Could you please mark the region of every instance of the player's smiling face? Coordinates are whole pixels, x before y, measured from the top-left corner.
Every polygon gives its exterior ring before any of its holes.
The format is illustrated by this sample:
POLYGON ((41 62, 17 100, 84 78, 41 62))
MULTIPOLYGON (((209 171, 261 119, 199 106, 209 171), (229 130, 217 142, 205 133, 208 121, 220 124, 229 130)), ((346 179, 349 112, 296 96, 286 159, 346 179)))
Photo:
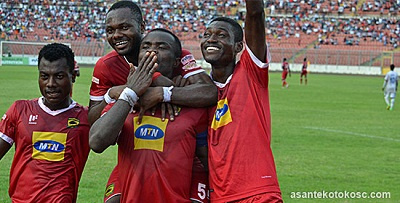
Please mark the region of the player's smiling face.
POLYGON ((106 31, 107 39, 112 48, 117 51, 121 55, 128 55, 135 54, 135 51, 138 51, 142 35, 141 24, 136 20, 135 20, 134 16, 129 8, 121 8, 110 11, 107 15, 106 20, 106 31))
POLYGON ((72 89, 72 82, 75 77, 70 71, 69 67, 67 65, 67 59, 63 58, 50 62, 44 58, 42 58, 39 65, 39 86, 41 93, 45 98, 44 103, 46 106, 52 110, 62 109, 68 107, 70 103, 70 93, 72 89))
POLYGON ((232 27, 229 23, 221 21, 213 21, 209 26, 205 32, 203 38, 201 42, 201 49, 204 59, 208 62, 212 64, 216 64, 226 62, 231 62, 234 58, 236 54, 235 51, 234 33, 232 27))

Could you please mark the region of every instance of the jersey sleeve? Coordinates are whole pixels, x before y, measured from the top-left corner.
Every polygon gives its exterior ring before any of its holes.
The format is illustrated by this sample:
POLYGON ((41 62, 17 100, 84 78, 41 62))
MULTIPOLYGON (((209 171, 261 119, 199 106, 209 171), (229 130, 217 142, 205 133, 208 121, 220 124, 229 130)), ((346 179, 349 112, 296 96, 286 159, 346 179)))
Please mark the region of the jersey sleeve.
POLYGON ((104 93, 105 95, 108 90, 108 89, 112 87, 111 85, 110 78, 107 67, 103 60, 100 59, 96 64, 94 68, 90 90, 90 100, 95 101, 102 101, 103 99, 104 93))
POLYGON ((2 139, 11 145, 14 143, 15 138, 16 134, 17 116, 19 114, 17 111, 16 104, 17 106, 16 102, 12 104, 12 105, 5 114, 4 114, 0 123, 0 138, 2 139))
MULTIPOLYGON (((246 45, 245 46, 245 52, 243 53, 247 52, 250 57, 252 62, 256 64, 259 68, 268 68, 269 66, 269 62, 271 61, 271 57, 270 52, 268 46, 267 47, 266 54, 265 63, 259 60, 253 53, 250 48, 246 45)), ((239 60, 242 60, 245 56, 246 58, 246 54, 242 54, 241 59, 239 60)))
MULTIPOLYGON (((248 75, 252 80, 254 82, 264 87, 268 86, 268 74, 269 62, 271 59, 270 53, 268 48, 267 46, 266 54, 265 63, 258 59, 252 52, 250 48, 246 45, 245 44, 245 49, 242 54, 240 58, 240 65, 244 67, 243 68, 247 69, 247 73, 248 75)), ((282 65, 285 66, 285 64, 282 65)))
POLYGON ((182 77, 187 78, 191 76, 205 71, 201 66, 197 64, 195 59, 192 53, 189 51, 185 49, 182 49, 181 59, 181 63, 177 71, 178 76, 180 74, 182 77))
POLYGON ((121 195, 121 191, 119 179, 118 165, 115 167, 110 175, 110 176, 107 183, 105 192, 104 197, 104 201, 105 203, 114 196, 121 195))

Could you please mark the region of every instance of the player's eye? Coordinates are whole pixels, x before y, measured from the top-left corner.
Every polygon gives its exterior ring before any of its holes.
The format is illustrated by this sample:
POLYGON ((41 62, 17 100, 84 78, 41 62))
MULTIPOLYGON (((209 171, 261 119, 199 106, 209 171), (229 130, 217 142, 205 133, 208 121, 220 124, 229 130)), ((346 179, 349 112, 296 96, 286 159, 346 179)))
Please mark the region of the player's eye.
POLYGON ((43 80, 47 80, 48 79, 48 75, 44 74, 40 74, 40 79, 43 80))
POLYGON ((108 29, 106 30, 107 34, 113 34, 114 30, 112 29, 108 29))

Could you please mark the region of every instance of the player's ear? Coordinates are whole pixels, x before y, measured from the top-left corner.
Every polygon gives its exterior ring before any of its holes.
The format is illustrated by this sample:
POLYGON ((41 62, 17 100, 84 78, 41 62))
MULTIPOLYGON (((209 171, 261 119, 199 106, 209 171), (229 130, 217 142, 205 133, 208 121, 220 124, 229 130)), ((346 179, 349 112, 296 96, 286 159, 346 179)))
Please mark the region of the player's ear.
POLYGON ((177 68, 178 68, 181 63, 181 59, 182 58, 179 57, 175 58, 175 61, 173 65, 175 70, 177 68))
POLYGON ((234 49, 236 54, 242 51, 242 50, 244 46, 243 41, 239 41, 241 42, 235 42, 234 49))
POLYGON ((76 83, 75 82, 77 76, 77 72, 76 71, 72 71, 72 75, 71 79, 72 83, 76 83))

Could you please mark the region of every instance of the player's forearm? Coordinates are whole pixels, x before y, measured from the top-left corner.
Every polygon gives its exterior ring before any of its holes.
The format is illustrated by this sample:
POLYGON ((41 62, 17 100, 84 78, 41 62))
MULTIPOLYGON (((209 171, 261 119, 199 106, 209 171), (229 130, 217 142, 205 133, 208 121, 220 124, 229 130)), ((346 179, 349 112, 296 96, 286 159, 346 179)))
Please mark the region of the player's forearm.
POLYGON ((211 84, 194 84, 189 86, 181 87, 176 87, 172 90, 171 103, 178 105, 194 107, 196 108, 201 107, 206 107, 214 105, 216 105, 217 101, 217 89, 215 85, 211 84))
POLYGON ((4 155, 8 152, 11 147, 11 145, 2 139, 0 137, 0 160, 2 159, 4 155))
POLYGON ((92 125, 101 115, 102 110, 107 106, 107 104, 104 100, 100 102, 98 101, 94 101, 90 100, 89 106, 88 119, 89 123, 92 125))
POLYGON ((153 80, 151 86, 154 87, 165 87, 169 86, 174 85, 173 81, 172 81, 168 78, 162 75, 158 77, 156 78, 158 79, 153 80))
POLYGON ((246 44, 257 58, 264 62, 265 62, 266 51, 265 34, 265 22, 264 5, 263 0, 246 0, 246 11, 245 28, 245 32, 246 44), (259 43, 263 41, 265 43, 259 43))
POLYGON ((103 116, 95 121, 92 126, 89 133, 89 143, 90 147, 93 151, 97 153, 101 153, 111 145, 115 144, 117 138, 124 124, 126 118, 130 111, 131 107, 127 101, 118 100, 110 110, 103 116))

